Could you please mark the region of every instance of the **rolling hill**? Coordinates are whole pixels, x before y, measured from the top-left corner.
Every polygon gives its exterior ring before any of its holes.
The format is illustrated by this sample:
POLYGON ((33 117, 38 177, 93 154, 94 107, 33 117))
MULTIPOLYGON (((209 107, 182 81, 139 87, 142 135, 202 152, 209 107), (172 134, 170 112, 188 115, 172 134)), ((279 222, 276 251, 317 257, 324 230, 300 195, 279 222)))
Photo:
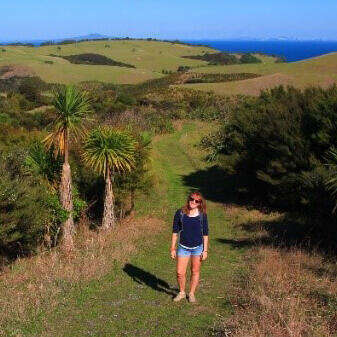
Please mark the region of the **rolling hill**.
POLYGON ((92 41, 76 43, 64 45, 54 45, 39 47, 15 46, 0 46, 0 66, 12 64, 28 67, 32 72, 47 82, 60 83, 72 83, 95 80, 105 82, 124 84, 135 84, 146 80, 163 77, 162 71, 176 71, 179 66, 200 66, 207 65, 206 61, 182 58, 182 56, 217 52, 214 50, 206 47, 192 46, 168 42, 137 40, 109 40, 107 41, 92 41), (114 61, 135 66, 135 68, 129 68, 117 66, 82 64, 73 64, 63 58, 73 55, 85 54, 90 53, 101 55, 110 58, 114 61))
POLYGON ((182 84, 180 87, 197 89, 207 91, 213 91, 218 94, 235 94, 258 95, 261 89, 265 89, 280 85, 293 85, 300 88, 319 85, 326 88, 337 81, 337 53, 331 53, 322 56, 302 61, 290 63, 278 63, 267 61, 257 64, 247 64, 216 66, 206 66, 190 70, 198 73, 251 73, 263 75, 261 77, 237 81, 222 83, 204 83, 182 84))

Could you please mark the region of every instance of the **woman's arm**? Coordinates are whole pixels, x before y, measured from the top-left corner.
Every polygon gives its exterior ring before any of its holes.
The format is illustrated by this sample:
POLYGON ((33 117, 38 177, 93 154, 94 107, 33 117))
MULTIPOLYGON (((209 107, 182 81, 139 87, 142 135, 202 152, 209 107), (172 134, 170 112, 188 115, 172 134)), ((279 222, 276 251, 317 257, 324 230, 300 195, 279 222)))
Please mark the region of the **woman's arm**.
POLYGON ((207 236, 203 236, 203 250, 201 259, 204 260, 206 260, 208 256, 208 234, 207 236))
POLYGON ((176 245, 178 234, 179 233, 172 233, 171 246, 170 248, 171 258, 174 259, 176 258, 176 245))

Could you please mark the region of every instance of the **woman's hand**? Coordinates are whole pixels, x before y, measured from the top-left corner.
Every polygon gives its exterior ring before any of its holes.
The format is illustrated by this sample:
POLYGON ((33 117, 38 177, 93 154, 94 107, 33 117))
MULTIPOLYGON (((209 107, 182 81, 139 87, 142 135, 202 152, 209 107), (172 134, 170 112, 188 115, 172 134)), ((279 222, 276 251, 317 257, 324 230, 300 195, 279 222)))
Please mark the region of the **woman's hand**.
POLYGON ((175 249, 171 249, 170 254, 171 252, 171 257, 172 259, 176 259, 176 250, 175 249))
POLYGON ((207 251, 203 251, 201 255, 201 259, 202 261, 206 260, 208 256, 208 252, 207 251))

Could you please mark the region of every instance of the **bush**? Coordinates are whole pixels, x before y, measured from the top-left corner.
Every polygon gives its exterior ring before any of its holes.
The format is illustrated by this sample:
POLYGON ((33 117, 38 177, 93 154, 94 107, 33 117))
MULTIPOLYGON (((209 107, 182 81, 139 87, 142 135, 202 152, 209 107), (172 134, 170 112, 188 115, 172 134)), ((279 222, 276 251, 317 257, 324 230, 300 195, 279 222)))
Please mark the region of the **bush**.
POLYGON ((62 214, 60 214, 58 199, 52 203, 51 202, 53 195, 46 186, 40 182, 39 178, 34 177, 27 174, 23 165, 26 154, 24 150, 17 150, 6 154, 2 153, 0 163, 0 253, 9 257, 14 258, 19 255, 24 255, 33 252, 37 246, 43 242, 47 227, 52 224, 57 227, 62 219, 62 214))
POLYGON ((238 64, 239 62, 237 58, 234 55, 226 53, 221 52, 219 53, 206 53, 202 55, 196 55, 182 56, 185 58, 201 60, 206 61, 211 65, 225 65, 238 64))
POLYGON ((191 67, 187 66, 180 66, 177 68, 177 72, 188 72, 186 71, 190 70, 191 67))
POLYGON ((50 56, 57 57, 61 57, 67 60, 71 63, 78 64, 83 64, 100 65, 117 66, 131 68, 135 68, 135 66, 130 64, 125 63, 116 61, 109 58, 103 55, 91 53, 85 53, 83 54, 71 55, 67 56, 63 56, 51 54, 50 56))
POLYGON ((330 218, 332 207, 332 202, 324 184, 328 173, 327 168, 323 165, 326 152, 337 143, 337 130, 336 126, 337 114, 337 86, 328 89, 314 88, 301 91, 292 87, 285 89, 281 87, 262 92, 259 98, 240 105, 233 113, 229 122, 223 125, 218 133, 203 140, 203 145, 211 150, 211 157, 217 156, 219 161, 228 173, 235 173, 247 178, 244 181, 250 182, 245 187, 266 202, 272 205, 290 210, 302 210, 323 222, 323 218, 330 218))
POLYGON ((240 58, 240 62, 245 64, 250 63, 262 63, 262 61, 260 59, 253 55, 249 53, 245 54, 243 54, 240 58))
POLYGON ((40 95, 42 91, 47 89, 47 84, 42 80, 38 77, 27 77, 22 80, 20 84, 18 89, 19 93, 23 95, 29 100, 33 102, 39 102, 41 97, 40 95))

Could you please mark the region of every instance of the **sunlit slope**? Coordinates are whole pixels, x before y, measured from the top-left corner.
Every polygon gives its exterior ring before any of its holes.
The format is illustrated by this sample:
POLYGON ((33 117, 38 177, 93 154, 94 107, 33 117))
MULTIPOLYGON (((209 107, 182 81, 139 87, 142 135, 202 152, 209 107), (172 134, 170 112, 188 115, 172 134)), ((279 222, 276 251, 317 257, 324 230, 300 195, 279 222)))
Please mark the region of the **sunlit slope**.
POLYGON ((180 56, 193 55, 198 55, 204 52, 214 52, 214 50, 206 47, 190 46, 165 42, 153 41, 127 40, 121 40, 117 41, 94 41, 84 42, 66 45, 61 45, 59 50, 56 45, 51 46, 37 47, 7 46, 0 47, 0 65, 11 64, 21 64, 29 67, 39 76, 44 80, 48 82, 57 82, 62 83, 77 82, 91 80, 116 83, 138 83, 146 80, 163 76, 162 70, 169 70, 176 71, 179 66, 197 66, 206 65, 207 63, 203 61, 184 58, 180 56), (51 54, 63 56, 78 54, 93 53, 103 55, 117 61, 134 65, 136 69, 130 68, 112 66, 73 64, 62 58, 49 56, 51 54), (51 60, 53 64, 44 63, 51 60))
POLYGON ((208 83, 186 84, 182 85, 185 87, 208 91, 210 90, 220 94, 237 94, 258 95, 261 89, 267 89, 281 84, 286 85, 293 85, 300 88, 304 88, 310 86, 318 86, 326 87, 337 82, 337 53, 333 53, 302 61, 290 63, 280 63, 264 62, 260 64, 235 65, 227 66, 208 66, 193 69, 193 72, 208 73, 237 73, 241 72, 254 73, 263 75, 262 77, 240 81, 221 83, 208 83))

